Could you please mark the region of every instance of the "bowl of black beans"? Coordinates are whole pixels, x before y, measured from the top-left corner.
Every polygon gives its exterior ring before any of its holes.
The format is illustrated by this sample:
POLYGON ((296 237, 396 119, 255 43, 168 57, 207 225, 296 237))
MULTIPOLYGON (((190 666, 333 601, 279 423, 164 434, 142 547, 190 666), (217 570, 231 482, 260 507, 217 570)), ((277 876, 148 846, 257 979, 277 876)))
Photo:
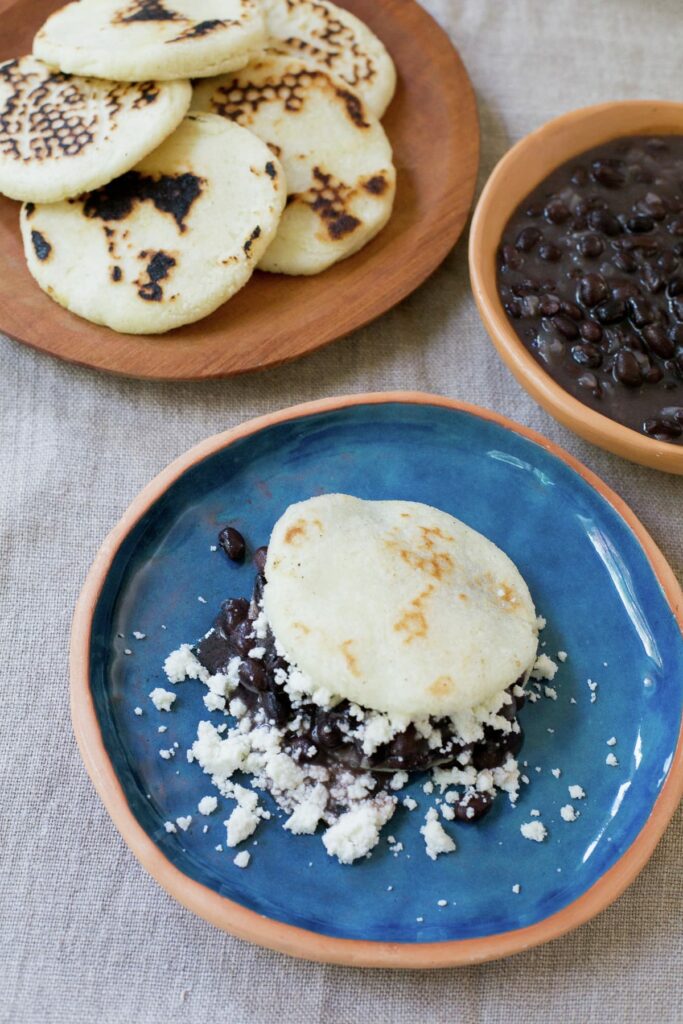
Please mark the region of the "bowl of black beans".
POLYGON ((683 103, 624 100, 581 109, 556 118, 518 142, 497 164, 482 193, 471 226, 469 256, 472 287, 482 320, 498 351, 519 382, 556 419, 587 440, 634 462, 683 475, 683 103))

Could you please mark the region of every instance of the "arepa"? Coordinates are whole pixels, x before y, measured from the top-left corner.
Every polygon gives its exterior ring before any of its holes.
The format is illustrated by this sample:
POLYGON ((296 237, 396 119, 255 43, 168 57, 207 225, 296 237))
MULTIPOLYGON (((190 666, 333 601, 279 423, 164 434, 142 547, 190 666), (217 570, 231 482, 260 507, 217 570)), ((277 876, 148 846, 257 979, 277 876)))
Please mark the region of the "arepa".
POLYGON ((396 83, 396 71, 392 60, 383 44, 362 21, 349 12, 326 0, 261 0, 271 47, 282 53, 309 61, 341 78, 358 94, 377 117, 382 117, 394 94, 396 83))
POLYGON ((244 66, 252 54, 265 46, 265 25, 258 0, 83 0, 65 5, 50 16, 34 38, 33 54, 61 71, 107 78, 119 81, 164 80, 215 75, 244 66))
POLYGON ((260 269, 289 274, 315 274, 356 252, 380 231, 391 215, 397 181, 389 142, 379 121, 345 83, 329 73, 298 59, 268 54, 238 72, 196 84, 192 108, 222 115, 257 134, 279 158, 284 168, 289 196, 277 236, 260 263, 260 269))
POLYGON ((124 83, 66 75, 52 70, 30 55, 0 64, 0 192, 14 199, 36 202, 54 202, 100 186, 130 169, 155 148, 177 127, 187 111, 192 93, 189 81, 124 83))
POLYGON ((367 708, 412 720, 431 716, 450 716, 478 707, 529 673, 535 661, 538 641, 536 615, 528 587, 511 559, 488 539, 449 514, 427 505, 408 501, 370 501, 332 493, 291 505, 276 523, 269 542, 263 608, 281 653, 307 678, 311 693, 322 690, 367 708))
POLYGON ((48 205, 27 204, 22 208, 21 226, 28 267, 40 286, 55 300, 81 317, 125 333, 160 333, 208 315, 247 282, 276 230, 286 196, 282 170, 276 158, 257 137, 239 127, 213 115, 190 114, 171 137, 131 171, 102 188, 70 200, 48 205))

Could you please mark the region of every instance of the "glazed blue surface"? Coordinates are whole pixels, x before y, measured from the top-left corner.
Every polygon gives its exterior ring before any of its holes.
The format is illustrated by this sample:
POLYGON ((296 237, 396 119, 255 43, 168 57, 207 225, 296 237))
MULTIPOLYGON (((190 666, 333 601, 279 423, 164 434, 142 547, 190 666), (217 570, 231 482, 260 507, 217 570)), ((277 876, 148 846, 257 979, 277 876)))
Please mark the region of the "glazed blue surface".
POLYGON ((283 423, 237 442, 186 472, 151 509, 119 550, 96 607, 91 656, 92 688, 105 743, 137 820, 169 858, 183 873, 237 902, 269 917, 329 935, 396 942, 426 942, 489 935, 536 923, 579 897, 624 853, 642 829, 667 773, 680 731, 683 669, 683 641, 665 597, 636 538, 612 508, 565 464, 532 442, 476 416, 437 407, 391 403, 361 406, 283 423), (236 524, 254 548, 267 542, 273 524, 289 503, 334 490, 369 498, 400 498, 431 503, 458 517, 496 542, 512 557, 527 580, 538 611, 549 623, 541 636, 551 657, 563 649, 570 655, 553 682, 559 698, 526 705, 521 717, 527 737, 520 757, 529 780, 515 809, 502 794, 489 816, 476 825, 444 823, 457 842, 457 853, 431 862, 418 829, 434 799, 422 793, 423 776, 405 789, 420 805, 414 813, 401 808, 385 831, 405 844, 400 856, 391 855, 385 837, 370 859, 343 867, 326 855, 319 837, 292 837, 274 814, 243 847, 253 855, 246 871, 232 864, 236 851, 213 849, 226 840, 223 822, 233 805, 219 796, 219 809, 208 818, 196 813, 200 797, 217 792, 198 766, 184 757, 200 719, 223 720, 201 703, 205 687, 195 682, 180 683, 172 713, 158 713, 147 696, 155 685, 168 686, 161 668, 166 653, 206 632, 222 599, 250 593, 254 568, 230 564, 221 550, 210 551, 223 524, 236 524), (533 819, 530 809, 538 809, 550 835, 543 844, 523 839, 518 826, 533 819), (167 835, 162 823, 192 813, 190 830, 167 835), (571 801, 582 814, 573 824, 562 821, 559 808, 571 801), (587 799, 570 801, 567 786, 582 784, 587 799), (180 744, 172 761, 161 760, 158 750, 180 744), (598 682, 596 702, 590 703, 589 678, 598 682), (604 763, 610 750, 619 758, 618 768, 604 763))

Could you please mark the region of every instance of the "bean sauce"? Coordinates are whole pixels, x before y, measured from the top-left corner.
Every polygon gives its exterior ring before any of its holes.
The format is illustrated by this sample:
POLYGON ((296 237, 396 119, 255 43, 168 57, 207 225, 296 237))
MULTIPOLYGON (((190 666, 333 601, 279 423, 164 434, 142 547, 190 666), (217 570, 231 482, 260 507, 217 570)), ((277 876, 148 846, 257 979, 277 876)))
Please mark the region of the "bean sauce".
POLYGON ((583 153, 557 168, 520 204, 506 225, 498 252, 498 290, 512 327, 540 365, 568 392, 594 410, 645 435, 674 444, 683 444, 683 135, 622 137, 583 153))

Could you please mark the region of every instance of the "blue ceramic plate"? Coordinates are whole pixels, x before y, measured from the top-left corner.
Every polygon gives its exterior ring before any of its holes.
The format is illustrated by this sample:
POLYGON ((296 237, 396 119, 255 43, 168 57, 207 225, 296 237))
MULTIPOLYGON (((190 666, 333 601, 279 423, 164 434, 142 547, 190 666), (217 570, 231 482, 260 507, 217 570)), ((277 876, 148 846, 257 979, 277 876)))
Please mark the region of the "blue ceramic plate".
MULTIPOLYGON (((569 464, 565 455, 485 414, 425 396, 382 401, 375 396, 302 408, 214 440, 183 459, 138 499, 99 557, 77 611, 74 639, 74 711, 77 733, 93 778, 105 770, 115 775, 120 803, 98 786, 119 827, 139 855, 151 843, 177 871, 160 880, 183 901, 229 929, 232 904, 312 934, 295 953, 320 956, 321 936, 381 944, 448 944, 480 959, 549 938, 541 926, 551 920, 553 935, 579 922, 565 912, 584 899, 583 920, 611 900, 645 862, 675 805, 682 775, 671 770, 681 730, 683 641, 671 604, 677 601, 676 584, 660 554, 634 518, 629 525, 604 493, 569 464), (197 802, 206 794, 218 795, 199 767, 185 759, 200 719, 223 720, 205 710, 201 683, 181 683, 172 713, 156 712, 147 694, 166 681, 161 668, 167 652, 207 631, 223 598, 251 593, 253 566, 236 566, 212 546, 225 523, 237 525, 253 547, 267 543, 272 526, 288 504, 335 490, 370 499, 398 498, 435 504, 483 533, 509 554, 527 580, 539 614, 547 617, 543 651, 569 653, 553 684, 558 697, 526 705, 521 718, 527 736, 519 759, 529 780, 515 808, 501 795, 490 814, 478 824, 446 823, 458 852, 429 861, 418 829, 435 798, 422 792, 426 776, 418 776, 406 790, 420 805, 412 814, 401 808, 387 829, 405 848, 394 857, 384 837, 371 858, 349 867, 327 857, 319 837, 294 837, 282 830, 279 812, 245 846, 253 856, 246 871, 233 865, 234 851, 215 849, 226 840, 223 822, 233 805, 219 796, 219 810, 208 818, 197 814, 197 802), (525 840, 519 829, 538 810, 549 835, 543 844, 525 840), (97 726, 94 739, 78 721, 83 679, 97 726), (78 666, 77 633, 87 618, 87 661, 78 666), (188 831, 167 834, 164 822, 192 814, 188 831), (615 882, 613 868, 630 852, 630 877, 615 882), (513 932, 527 939, 502 950, 493 939, 513 932), (581 815, 565 823, 559 809, 571 802, 581 815), (582 785, 586 799, 571 801, 567 786, 582 785), (668 777, 668 797, 655 816, 652 811, 668 777), (171 748, 176 756, 164 761, 158 751, 171 748), (596 882, 612 877, 602 896, 596 882), (619 766, 605 763, 612 752, 619 766)), ((269 922, 247 915, 232 930, 283 949, 286 944, 268 935, 269 922)), ((156 875, 154 856, 141 857, 156 875)), ((460 962, 456 953, 442 962, 460 962)))

